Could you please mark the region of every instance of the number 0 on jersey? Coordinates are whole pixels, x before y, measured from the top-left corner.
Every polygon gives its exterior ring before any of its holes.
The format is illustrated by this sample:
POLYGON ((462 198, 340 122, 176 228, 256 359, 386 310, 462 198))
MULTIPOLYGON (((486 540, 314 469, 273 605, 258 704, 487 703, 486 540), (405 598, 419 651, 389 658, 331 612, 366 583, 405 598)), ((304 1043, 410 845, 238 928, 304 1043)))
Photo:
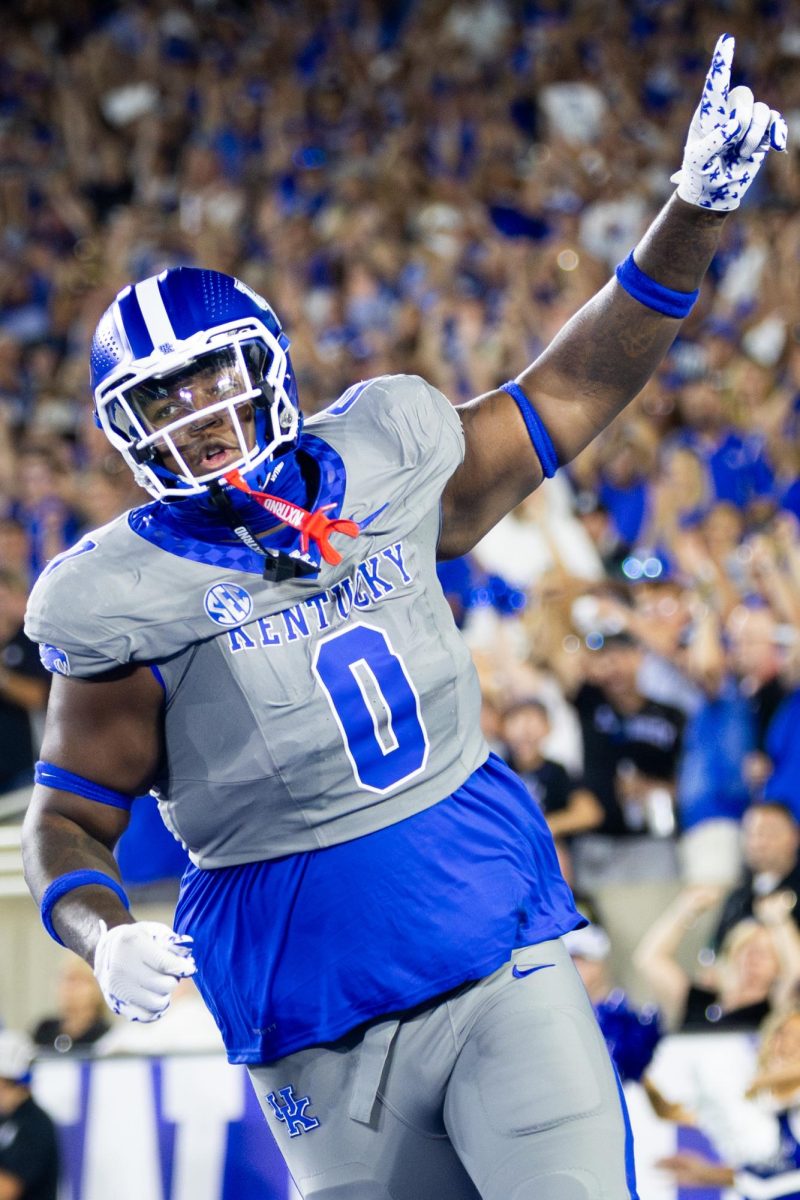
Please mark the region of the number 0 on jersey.
POLYGON ((388 792, 423 770, 427 762, 429 743, 420 708, 419 697, 400 657, 396 654, 386 633, 375 626, 358 623, 325 638, 316 647, 312 668, 323 688, 338 726, 359 788, 380 793, 388 792))

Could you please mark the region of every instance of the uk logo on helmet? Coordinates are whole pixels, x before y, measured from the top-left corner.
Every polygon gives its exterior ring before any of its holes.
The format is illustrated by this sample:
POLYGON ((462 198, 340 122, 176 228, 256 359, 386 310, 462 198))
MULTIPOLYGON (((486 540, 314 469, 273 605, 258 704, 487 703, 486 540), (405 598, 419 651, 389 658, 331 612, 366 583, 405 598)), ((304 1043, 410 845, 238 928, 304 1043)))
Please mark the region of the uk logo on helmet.
POLYGON ((206 613, 213 622, 224 627, 233 627, 241 624, 249 618, 253 609, 252 598, 246 589, 238 585, 225 583, 218 583, 210 587, 205 594, 204 605, 206 613))

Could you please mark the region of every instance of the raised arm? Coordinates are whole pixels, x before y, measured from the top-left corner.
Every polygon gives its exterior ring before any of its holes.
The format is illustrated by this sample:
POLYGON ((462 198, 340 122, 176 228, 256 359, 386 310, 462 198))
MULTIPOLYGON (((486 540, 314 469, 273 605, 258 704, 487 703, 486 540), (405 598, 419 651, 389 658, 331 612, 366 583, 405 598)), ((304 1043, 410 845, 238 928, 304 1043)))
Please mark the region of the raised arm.
POLYGON ((673 341, 717 247, 725 215, 739 203, 769 148, 785 149, 785 122, 764 104, 754 102, 749 88, 728 89, 734 40, 724 35, 717 44, 700 103, 689 131, 676 195, 666 205, 615 277, 570 320, 540 357, 510 384, 459 407, 466 439, 465 460, 448 483, 443 499, 442 558, 464 553, 558 466, 572 460, 642 389, 673 341))
POLYGON ((681 943, 700 915, 719 900, 719 890, 711 887, 697 886, 683 890, 645 934, 634 952, 633 959, 634 965, 651 992, 661 1010, 668 1028, 673 1029, 679 1024, 684 1012, 691 982, 688 974, 677 960, 676 955, 681 943))

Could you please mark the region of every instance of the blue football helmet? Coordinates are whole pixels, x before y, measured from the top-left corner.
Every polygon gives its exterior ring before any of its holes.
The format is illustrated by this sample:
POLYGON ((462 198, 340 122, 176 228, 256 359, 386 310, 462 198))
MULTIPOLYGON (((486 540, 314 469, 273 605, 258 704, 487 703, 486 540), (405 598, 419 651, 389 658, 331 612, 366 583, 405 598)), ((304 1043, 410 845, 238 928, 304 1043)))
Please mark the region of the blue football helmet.
POLYGON ((205 494, 213 483, 232 470, 247 474, 270 460, 280 446, 294 442, 301 428, 296 383, 288 351, 289 341, 269 303, 236 278, 211 270, 178 266, 122 290, 100 320, 91 345, 91 381, 97 422, 134 472, 137 482, 159 500, 205 494))

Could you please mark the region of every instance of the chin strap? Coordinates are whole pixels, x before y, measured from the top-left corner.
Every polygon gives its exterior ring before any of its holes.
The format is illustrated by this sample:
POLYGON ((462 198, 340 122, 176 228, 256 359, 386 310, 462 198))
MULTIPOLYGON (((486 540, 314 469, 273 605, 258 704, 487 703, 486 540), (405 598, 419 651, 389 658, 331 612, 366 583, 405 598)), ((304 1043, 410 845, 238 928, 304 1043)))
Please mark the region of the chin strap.
POLYGON ((302 553, 307 553, 310 539, 316 543, 325 562, 331 565, 338 565, 343 557, 329 542, 331 534, 338 533, 355 538, 359 532, 359 525, 353 520, 327 517, 326 513, 335 506, 330 504, 311 512, 283 498, 251 489, 238 470, 232 470, 222 477, 228 484, 243 492, 280 520, 300 532, 300 548, 302 553))
POLYGON ((259 535, 236 510, 229 496, 215 479, 209 486, 209 499, 241 542, 263 559, 263 578, 268 582, 279 583, 288 579, 317 574, 315 567, 301 558, 291 556, 280 550, 266 549, 259 540, 259 535))

